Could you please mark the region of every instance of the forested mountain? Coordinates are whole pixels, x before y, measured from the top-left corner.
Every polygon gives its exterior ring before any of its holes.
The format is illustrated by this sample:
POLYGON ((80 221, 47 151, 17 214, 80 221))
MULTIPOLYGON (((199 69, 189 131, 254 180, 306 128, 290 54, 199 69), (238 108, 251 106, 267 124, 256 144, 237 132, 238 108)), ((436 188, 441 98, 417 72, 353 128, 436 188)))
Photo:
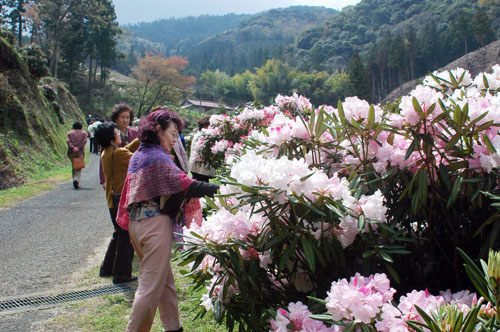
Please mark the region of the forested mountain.
POLYGON ((463 0, 363 0, 356 5, 348 7, 332 17, 321 26, 302 32, 293 45, 287 51, 286 59, 289 64, 303 70, 325 70, 331 72, 346 68, 353 55, 358 52, 370 76, 374 100, 379 100, 385 93, 403 82, 428 73, 469 52, 498 38, 498 31, 500 23, 500 5, 499 1, 481 0, 477 1, 463 0))
POLYGON ((122 26, 127 31, 132 32, 133 36, 148 40, 163 45, 165 51, 165 55, 185 55, 188 49, 207 38, 233 28, 252 15, 244 15, 228 14, 223 16, 209 15, 204 15, 196 17, 192 16, 181 18, 174 18, 157 20, 153 22, 145 22, 122 26))
POLYGON ((188 57, 194 73, 203 73, 206 69, 213 70, 219 69, 231 75, 235 73, 261 66, 270 58, 281 58, 286 46, 294 42, 295 38, 301 31, 310 29, 319 25, 326 19, 335 14, 335 10, 323 7, 293 6, 288 8, 274 9, 251 16, 234 29, 213 36, 196 45, 185 53, 188 57))
POLYGON ((125 30, 131 31, 134 35, 164 45, 166 56, 175 55, 187 56, 190 62, 189 72, 196 74, 202 73, 207 69, 213 70, 218 69, 231 74, 263 65, 267 59, 281 56, 285 47, 294 41, 300 31, 317 26, 337 11, 321 7, 295 6, 286 8, 270 10, 253 15, 240 15, 230 14, 222 16, 213 16, 207 15, 175 19, 159 20, 155 22, 124 26, 125 30))
POLYGON ((189 61, 187 72, 198 77, 205 72, 218 70, 231 76, 264 66, 267 59, 279 59, 298 71, 311 73, 325 71, 331 74, 345 70, 352 76, 350 64, 355 57, 355 72, 365 77, 351 78, 361 83, 364 88, 356 94, 365 96, 373 102, 381 101, 387 93, 405 82, 426 74, 498 38, 500 23, 500 0, 363 0, 356 5, 347 7, 339 12, 321 7, 300 6, 271 10, 254 15, 240 16, 201 16, 199 25, 192 23, 189 29, 184 29, 187 21, 198 22, 196 18, 164 20, 126 28, 143 38, 164 44, 166 56, 175 54, 187 57, 189 61), (209 29, 203 29, 207 38, 195 37, 195 28, 200 28, 205 24, 211 26, 220 26, 220 19, 228 19, 228 25, 239 19, 238 24, 227 30, 209 36, 209 29), (160 22, 169 23, 161 26, 160 22))

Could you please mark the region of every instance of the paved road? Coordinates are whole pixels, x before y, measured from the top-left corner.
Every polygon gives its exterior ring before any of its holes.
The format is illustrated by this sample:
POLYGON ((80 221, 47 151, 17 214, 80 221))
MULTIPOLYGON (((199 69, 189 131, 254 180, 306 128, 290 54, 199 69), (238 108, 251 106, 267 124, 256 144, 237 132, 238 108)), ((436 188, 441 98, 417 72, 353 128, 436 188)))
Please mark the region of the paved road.
MULTIPOLYGON (((80 189, 74 190, 71 182, 62 183, 49 192, 16 205, 9 209, 0 211, 0 298, 12 297, 16 298, 60 288, 61 284, 69 283, 73 273, 85 267, 86 260, 98 247, 102 247, 110 237, 112 229, 103 191, 98 178, 98 156, 92 153, 91 161, 83 171, 80 189)), ((13 318, 0 315, 0 331, 17 331, 19 327, 13 328, 13 318)), ((21 331, 30 331, 26 327, 21 331)))

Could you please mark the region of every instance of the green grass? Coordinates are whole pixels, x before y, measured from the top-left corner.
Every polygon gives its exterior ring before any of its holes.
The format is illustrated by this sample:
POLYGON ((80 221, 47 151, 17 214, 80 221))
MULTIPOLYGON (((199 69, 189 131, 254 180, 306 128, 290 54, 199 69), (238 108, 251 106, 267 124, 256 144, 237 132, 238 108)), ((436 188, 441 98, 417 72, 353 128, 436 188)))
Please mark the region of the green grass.
MULTIPOLYGON (((8 189, 4 190, 0 190, 0 208, 7 208, 32 197, 42 194, 51 190, 59 183, 68 181, 72 179, 70 162, 68 158, 64 158, 64 159, 50 167, 46 167, 40 168, 29 177, 26 184, 8 189)), ((86 154, 86 163, 90 163, 90 157, 86 154)))
MULTIPOLYGON (((114 295, 108 295, 92 299, 67 304, 57 309, 57 317, 45 322, 41 331, 80 331, 97 332, 124 331, 127 325, 133 302, 133 293, 114 295)), ((189 284, 189 280, 181 275, 179 266, 173 264, 172 266, 176 282, 179 305, 180 320, 185 331, 194 332, 227 332, 226 326, 219 326, 211 313, 207 313, 203 318, 194 318, 200 309, 199 300, 203 294, 203 290, 193 291, 189 284)), ((78 285, 83 285, 97 287, 96 282, 102 285, 110 282, 110 279, 97 278, 99 267, 95 266, 83 275, 78 285)), ((151 331, 156 332, 164 331, 159 318, 159 312, 157 311, 153 327, 151 331)), ((134 258, 134 274, 137 274, 138 266, 137 258, 134 258)))
POLYGON ((49 170, 43 171, 30 179, 27 184, 17 187, 4 190, 0 190, 0 208, 10 207, 20 202, 30 198, 44 193, 53 189, 57 183, 68 181, 71 179, 71 168, 69 165, 65 167, 59 164, 58 166, 54 167, 49 170), (38 180, 43 179, 45 180, 38 180))

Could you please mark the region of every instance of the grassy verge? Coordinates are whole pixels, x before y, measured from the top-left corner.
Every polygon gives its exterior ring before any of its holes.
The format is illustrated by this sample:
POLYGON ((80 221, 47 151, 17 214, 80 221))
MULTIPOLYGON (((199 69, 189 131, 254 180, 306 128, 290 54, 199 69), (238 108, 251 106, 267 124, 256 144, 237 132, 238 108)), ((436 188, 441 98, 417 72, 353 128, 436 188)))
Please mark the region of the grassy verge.
POLYGON ((0 208, 9 207, 21 201, 43 193, 49 191, 54 188, 57 183, 71 180, 71 167, 59 165, 38 175, 37 178, 30 179, 27 184, 5 190, 0 190, 0 208), (43 178, 43 181, 38 179, 43 178))
MULTIPOLYGON (((0 190, 0 208, 5 208, 10 207, 19 202, 44 193, 53 189, 57 183, 64 182, 71 180, 71 166, 69 163, 69 159, 66 158, 51 167, 47 169, 40 169, 37 173, 32 175, 27 181, 27 183, 21 186, 12 188, 5 190, 0 190)), ((86 163, 90 163, 90 157, 86 154, 86 163)))
MULTIPOLYGON (((53 332, 64 331, 90 331, 95 332, 124 331, 127 325, 133 301, 133 292, 128 294, 112 295, 71 303, 58 308, 56 317, 44 323, 39 331, 49 331, 53 332)), ((179 304, 180 319, 185 331, 194 332, 224 332, 228 330, 223 326, 218 326, 210 312, 201 319, 194 319, 199 309, 199 300, 202 295, 202 291, 193 291, 189 284, 189 280, 180 274, 180 269, 176 264, 172 265, 177 288, 179 304)), ((80 286, 95 287, 99 284, 110 283, 109 279, 98 278, 98 266, 91 268, 79 283, 80 286)), ((161 325, 158 311, 152 330, 154 332, 164 331, 161 325)), ((137 259, 134 259, 134 273, 137 274, 137 259)))

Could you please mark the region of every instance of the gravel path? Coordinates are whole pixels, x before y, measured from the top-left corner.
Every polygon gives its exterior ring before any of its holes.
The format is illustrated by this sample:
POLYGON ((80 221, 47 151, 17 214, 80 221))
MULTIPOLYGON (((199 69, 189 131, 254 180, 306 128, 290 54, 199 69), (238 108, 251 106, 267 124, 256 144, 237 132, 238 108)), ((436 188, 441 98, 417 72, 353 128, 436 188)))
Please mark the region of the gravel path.
MULTIPOLYGON (((69 289, 74 286, 73 277, 77 272, 88 268, 88 259, 106 246, 112 232, 112 228, 103 190, 99 183, 98 173, 99 157, 91 153, 91 161, 83 171, 80 189, 74 191, 71 181, 59 184, 51 191, 18 204, 9 209, 0 210, 0 299, 25 297, 35 293, 41 293, 49 291, 69 289)), ((30 327, 34 321, 46 318, 44 312, 40 311, 13 315, 0 315, 0 331, 31 331, 30 327)))

